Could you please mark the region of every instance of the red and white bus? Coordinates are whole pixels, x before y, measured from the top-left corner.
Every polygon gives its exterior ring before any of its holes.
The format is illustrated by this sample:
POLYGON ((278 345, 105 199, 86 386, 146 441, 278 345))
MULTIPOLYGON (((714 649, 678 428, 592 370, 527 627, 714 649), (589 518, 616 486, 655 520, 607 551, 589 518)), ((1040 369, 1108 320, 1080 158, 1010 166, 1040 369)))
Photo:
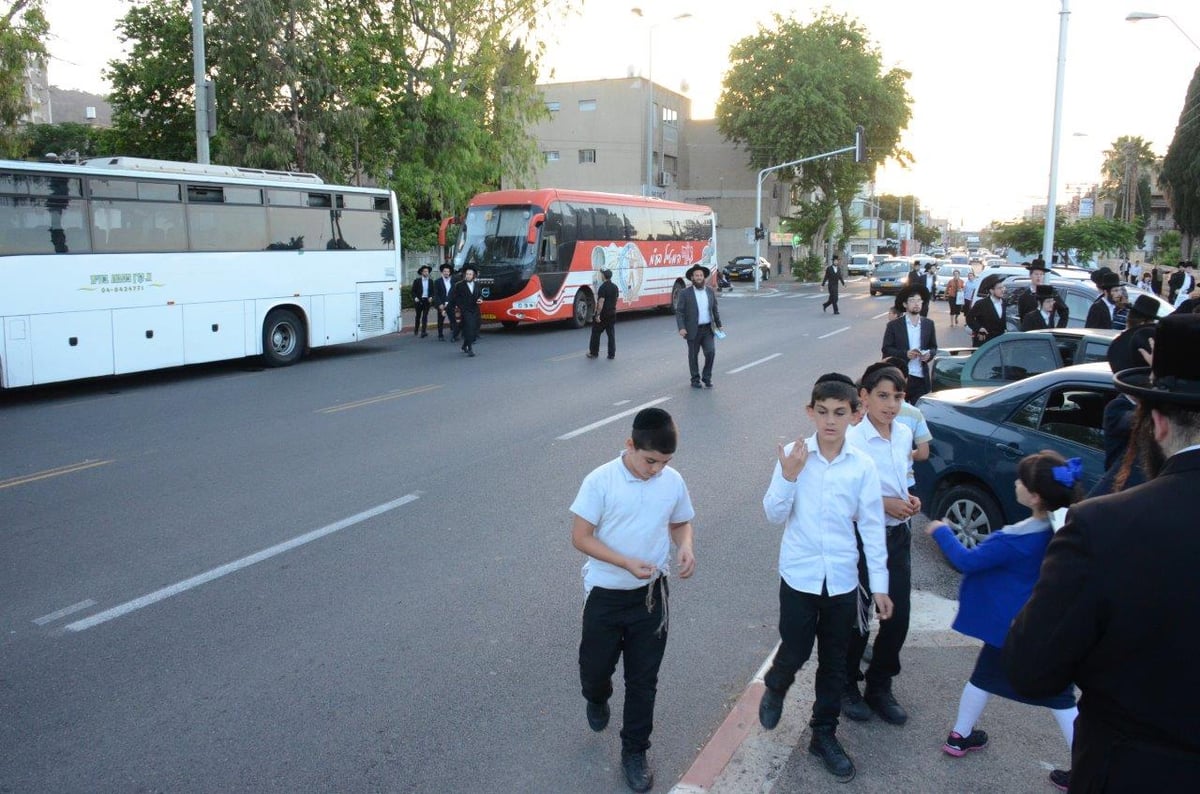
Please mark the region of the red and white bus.
MULTIPOLYGON (((524 323, 566 320, 581 328, 593 320, 601 270, 610 269, 620 294, 618 311, 672 306, 677 292, 686 286, 685 271, 693 264, 702 264, 716 277, 715 215, 710 207, 646 197, 559 189, 534 189, 482 193, 472 198, 460 226, 453 261, 456 271, 468 264, 475 265, 483 296, 482 318, 512 327, 524 323)), ((449 219, 442 224, 442 245, 446 226, 457 219, 449 219)))

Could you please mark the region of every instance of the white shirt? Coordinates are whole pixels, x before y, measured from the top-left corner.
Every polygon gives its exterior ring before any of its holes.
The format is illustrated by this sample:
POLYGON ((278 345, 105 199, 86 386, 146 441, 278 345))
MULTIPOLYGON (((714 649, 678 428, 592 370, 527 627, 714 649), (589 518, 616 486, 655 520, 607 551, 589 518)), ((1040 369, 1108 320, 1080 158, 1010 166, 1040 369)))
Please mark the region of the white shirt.
POLYGON ((708 297, 706 289, 697 289, 693 286, 697 305, 698 319, 698 325, 711 324, 712 321, 708 297))
MULTIPOLYGON (((869 419, 865 418, 847 430, 847 443, 869 455, 875 466, 879 478, 882 497, 908 499, 908 472, 910 467, 914 435, 908 426, 898 421, 891 422, 891 440, 882 437, 869 419)), ((884 522, 890 526, 904 522, 885 515, 884 522)))
MULTIPOLYGON (((858 585, 858 551, 855 533, 855 521, 862 537, 870 587, 873 593, 888 593, 887 554, 878 474, 869 456, 846 442, 834 460, 826 460, 820 455, 815 435, 804 440, 810 455, 794 483, 784 479, 781 463, 776 462, 770 484, 763 499, 764 513, 772 524, 785 524, 779 556, 779 573, 790 588, 801 592, 820 595, 824 584, 829 595, 838 595, 853 591, 858 585)), ((794 443, 785 446, 785 454, 790 454, 794 443)))
POLYGON ((422 285, 421 289, 422 289, 421 297, 430 297, 429 280, 426 276, 421 278, 422 285))
MULTIPOLYGON (((694 512, 686 486, 680 474, 669 466, 648 480, 639 479, 625 465, 622 455, 587 474, 569 511, 596 526, 595 537, 616 552, 652 563, 665 575, 669 573, 670 549, 669 524, 691 521, 694 512)), ((585 594, 597 585, 608 589, 631 590, 647 585, 649 580, 641 580, 621 567, 589 557, 582 567, 585 594)))
MULTIPOLYGON (((919 315, 914 327, 911 315, 906 315, 905 320, 909 350, 920 350, 921 338, 921 325, 919 315)), ((924 378, 924 372, 921 359, 908 359, 908 376, 913 377, 924 378)))
MULTIPOLYGON (((932 442, 932 436, 929 427, 920 410, 906 401, 904 401, 894 423, 902 423, 912 431, 914 445, 932 442)), ((915 486, 915 475, 912 459, 910 455, 907 477, 907 485, 910 489, 915 486)))
POLYGON ((449 295, 452 286, 452 282, 451 278, 447 277, 442 277, 442 282, 443 280, 446 295, 449 295))

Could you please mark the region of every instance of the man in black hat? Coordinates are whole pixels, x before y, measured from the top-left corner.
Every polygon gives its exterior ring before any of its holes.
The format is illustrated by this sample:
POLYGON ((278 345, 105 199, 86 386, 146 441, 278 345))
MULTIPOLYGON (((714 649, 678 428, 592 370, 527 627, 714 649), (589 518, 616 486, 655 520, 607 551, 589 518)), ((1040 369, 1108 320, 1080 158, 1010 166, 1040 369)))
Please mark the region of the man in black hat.
POLYGON ((475 281, 477 271, 474 264, 465 264, 462 269, 462 280, 455 284, 451 292, 450 304, 457 313, 463 340, 461 348, 469 357, 475 357, 473 346, 478 336, 481 322, 480 307, 482 300, 480 288, 475 281))
MULTIPOLYGON (((1040 256, 1025 266, 1029 269, 1030 279, 1030 290, 1019 297, 1017 304, 1018 316, 1022 321, 1031 312, 1039 308, 1042 300, 1037 297, 1037 290, 1045 284, 1048 270, 1043 259, 1040 256)), ((1048 326, 1061 328, 1067 327, 1069 316, 1067 305, 1053 292, 1055 298, 1054 313, 1056 325, 1048 326)))
POLYGON ((1093 279, 1100 291, 1100 295, 1093 303, 1088 312, 1085 322, 1085 328, 1112 329, 1114 316, 1119 307, 1116 291, 1122 288, 1122 281, 1116 273, 1110 270, 1097 276, 1093 273, 1093 279))
POLYGON ((437 329, 439 341, 444 341, 445 337, 443 332, 444 320, 448 320, 452 341, 457 341, 458 328, 453 306, 450 305, 450 297, 455 281, 453 277, 453 266, 447 261, 440 266, 440 277, 434 281, 434 298, 433 302, 437 311, 437 329))
POLYGON ((1033 309, 1020 315, 1021 317, 1020 330, 1025 331, 1054 328, 1065 327, 1065 323, 1060 324, 1056 309, 1057 298, 1054 290, 1050 285, 1041 284, 1032 289, 1027 293, 1021 296, 1019 303, 1029 303, 1024 298, 1031 297, 1035 305, 1033 309))
POLYGON ((839 314, 838 300, 839 296, 839 282, 844 287, 845 281, 841 274, 839 256, 834 253, 832 262, 826 269, 821 285, 828 285, 828 300, 821 305, 824 313, 831 304, 835 315, 839 314))
POLYGON ((1003 300, 1006 292, 1003 276, 992 274, 981 280, 977 293, 977 297, 967 315, 966 322, 972 333, 973 346, 978 347, 989 339, 1002 335, 1006 329, 1006 325, 1003 300))
POLYGON ((887 323, 881 347, 883 358, 894 357, 905 362, 904 370, 907 380, 905 388, 906 400, 913 405, 920 397, 930 391, 929 363, 938 347, 934 322, 919 314, 925 301, 920 290, 905 286, 897 296, 897 301, 904 309, 903 315, 887 323))
POLYGON ((1193 263, 1189 261, 1180 261, 1176 270, 1168 280, 1168 286, 1169 292, 1168 301, 1174 305, 1180 293, 1187 295, 1195 288, 1194 267, 1193 263))
POLYGON ((1200 549, 1195 500, 1200 480, 1200 315, 1173 315, 1159 321, 1151 366, 1124 370, 1114 377, 1117 388, 1137 400, 1139 420, 1147 421, 1154 450, 1165 462, 1150 481, 1134 488, 1075 504, 1047 549, 1034 592, 1011 626, 1003 652, 1009 679, 1019 693, 1031 697, 1047 696, 1073 683, 1082 691, 1075 728, 1071 792, 1191 791, 1200 777, 1200 698, 1189 680, 1168 673, 1200 657, 1200 600, 1197 596, 1196 573, 1200 549))
POLYGON ((692 388, 712 387, 712 370, 715 357, 715 342, 714 331, 722 329, 715 291, 705 283, 710 273, 709 269, 699 264, 694 264, 685 272, 692 286, 681 292, 676 309, 678 334, 687 341, 689 366, 692 388), (704 363, 702 372, 699 366, 699 353, 702 349, 704 353, 704 363))
POLYGON ((612 282, 612 270, 604 269, 601 274, 603 280, 597 291, 597 303, 593 325, 589 342, 588 358, 594 359, 598 357, 601 333, 607 333, 607 359, 615 359, 615 335, 614 326, 617 302, 619 295, 618 287, 612 282))
POLYGON ((921 285, 924 290, 920 312, 920 316, 924 318, 928 316, 930 304, 937 294, 937 284, 936 263, 930 262, 925 265, 925 271, 921 281, 921 285))
POLYGON ((427 329, 429 311, 434 294, 434 284, 429 277, 432 268, 426 264, 419 268, 417 278, 412 282, 411 293, 415 310, 414 335, 423 338, 428 336, 427 329))

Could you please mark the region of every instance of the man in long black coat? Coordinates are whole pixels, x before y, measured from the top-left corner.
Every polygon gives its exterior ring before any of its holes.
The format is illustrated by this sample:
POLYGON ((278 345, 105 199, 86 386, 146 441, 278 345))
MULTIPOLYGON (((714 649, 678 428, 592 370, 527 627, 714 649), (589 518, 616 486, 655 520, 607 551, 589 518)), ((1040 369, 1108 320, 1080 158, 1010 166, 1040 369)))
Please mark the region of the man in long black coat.
MULTIPOLYGON (((1037 289, 1044 285, 1048 271, 1043 258, 1039 256, 1025 267, 1029 268, 1030 278, 1030 289, 1018 298, 1018 308, 1017 315, 1022 321, 1030 312, 1040 308, 1041 301, 1036 297, 1037 289)), ((1064 301, 1055 292, 1054 316, 1057 324, 1053 327, 1063 328, 1067 327, 1069 318, 1069 311, 1064 301)))
POLYGON ((481 289, 475 281, 476 269, 474 265, 468 264, 462 268, 462 280, 454 284, 451 292, 450 303, 458 317, 463 341, 461 348, 469 357, 474 357, 473 345, 478 337, 481 321, 480 305, 482 301, 481 289))
POLYGON ((993 274, 982 279, 976 294, 976 298, 967 314, 966 323, 972 333, 973 346, 978 347, 989 339, 1002 335, 1006 329, 1006 323, 1003 302, 1006 291, 1006 287, 1001 276, 993 274))
POLYGON ((1115 376, 1116 387, 1140 400, 1139 411, 1149 412, 1155 448, 1166 461, 1154 478, 1138 487, 1075 504, 1048 547, 1033 595, 1011 625, 1004 647, 1005 668, 1016 691, 1031 697, 1048 696, 1073 683, 1081 690, 1073 747, 1070 792, 1193 792, 1200 780, 1200 690, 1189 680, 1192 662, 1200 657, 1200 594, 1196 579, 1200 550, 1195 494, 1200 490, 1200 356, 1200 315, 1169 316, 1158 323, 1152 366, 1125 370, 1115 376))
POLYGON ((823 286, 828 285, 828 300, 822 305, 823 313, 831 304, 835 315, 839 314, 838 302, 839 290, 839 283, 844 286, 845 282, 841 274, 839 259, 838 255, 834 254, 832 263, 826 269, 821 285, 823 286))

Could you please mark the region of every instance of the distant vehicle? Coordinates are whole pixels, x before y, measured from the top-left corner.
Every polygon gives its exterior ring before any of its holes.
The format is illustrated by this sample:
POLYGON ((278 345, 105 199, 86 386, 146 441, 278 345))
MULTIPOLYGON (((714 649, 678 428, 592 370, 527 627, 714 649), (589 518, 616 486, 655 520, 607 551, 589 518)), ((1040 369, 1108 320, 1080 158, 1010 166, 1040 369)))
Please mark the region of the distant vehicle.
POLYGON ((854 254, 850 258, 847 268, 847 273, 851 275, 870 275, 874 265, 872 255, 868 254, 854 254))
MULTIPOLYGON (((1069 313, 1068 328, 1082 328, 1085 324, 1088 311, 1100 293, 1099 289, 1090 281, 1048 277, 1046 283, 1051 284, 1065 303, 1069 313)), ((1020 296, 1030 289, 1030 279, 1026 276, 1006 279, 1007 290, 1005 299, 1006 315, 1006 327, 1010 330, 1018 330, 1020 323, 1017 306, 1020 296)), ((1170 303, 1161 297, 1136 287, 1125 285, 1130 301, 1134 301, 1140 295, 1146 294, 1154 298, 1158 305, 1158 316, 1161 320, 1175 309, 1170 303)))
MULTIPOLYGON (((754 268, 755 256, 739 256, 733 258, 722 268, 722 272, 730 281, 739 280, 755 281, 754 268)), ((758 262, 761 275, 761 280, 765 281, 769 279, 771 266, 767 259, 758 256, 758 262)))
POLYGON ((931 363, 932 391, 961 387, 997 386, 1070 365, 1106 361, 1108 348, 1119 331, 1081 328, 1062 328, 1023 332, 1013 331, 989 340, 978 348, 950 348, 939 351, 931 363))
POLYGON ((1117 395, 1108 363, 1094 363, 1058 369, 995 388, 952 389, 922 396, 918 403, 933 436, 930 458, 914 465, 916 485, 911 491, 920 499, 927 516, 945 518, 964 546, 974 547, 992 531, 1030 515, 1015 499, 1016 464, 1025 456, 1049 448, 1068 458, 1080 457, 1083 468, 1082 486, 1085 493, 1103 476, 1103 409, 1117 395))
POLYGON ((948 257, 951 264, 958 265, 965 267, 970 266, 970 257, 966 254, 962 252, 956 252, 952 251, 948 257))
POLYGON ((939 265, 936 271, 936 286, 934 300, 944 298, 947 286, 955 271, 957 271, 964 284, 972 269, 966 266, 943 263, 939 265))
POLYGON ((887 259, 876 266, 870 278, 869 289, 870 295, 898 293, 907 284, 908 274, 911 269, 911 262, 906 259, 887 259))
POLYGON ((482 296, 481 315, 483 321, 498 321, 508 329, 526 323, 564 321, 579 329, 593 322, 601 270, 611 270, 620 295, 616 310, 670 309, 686 284, 685 271, 695 263, 710 269, 710 284, 716 286, 715 215, 708 206, 638 196, 550 188, 479 193, 470 200, 464 217, 444 220, 438 243, 445 245, 446 227, 457 220, 460 224, 453 262, 456 271, 468 264, 476 266, 482 296))
POLYGON ((0 387, 19 387, 261 355, 267 367, 292 365, 310 348, 360 341, 400 330, 401 235, 397 200, 390 190, 326 184, 317 175, 123 157, 104 157, 77 165, 0 161, 0 387))
POLYGON ((930 249, 928 253, 932 256, 937 257, 943 257, 946 253, 945 249, 941 247, 935 247, 930 249))

